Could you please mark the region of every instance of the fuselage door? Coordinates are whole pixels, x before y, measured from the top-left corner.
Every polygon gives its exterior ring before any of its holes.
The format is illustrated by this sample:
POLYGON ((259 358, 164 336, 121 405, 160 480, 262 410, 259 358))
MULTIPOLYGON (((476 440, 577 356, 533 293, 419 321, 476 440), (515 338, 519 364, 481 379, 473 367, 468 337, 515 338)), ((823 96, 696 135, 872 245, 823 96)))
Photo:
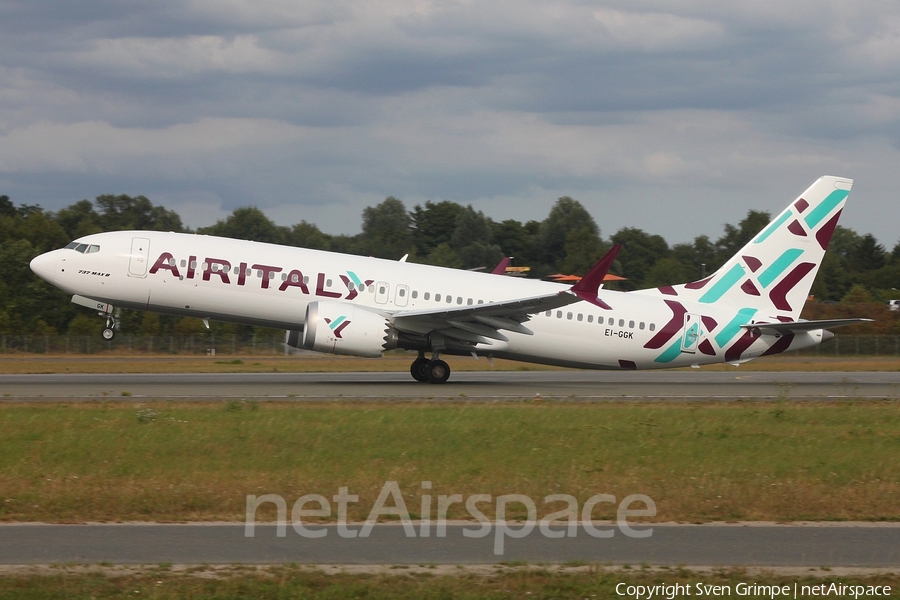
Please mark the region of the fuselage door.
POLYGON ((701 337, 701 320, 699 315, 687 313, 684 318, 684 332, 681 351, 688 353, 695 353, 701 337))
POLYGON ((132 241, 131 251, 129 263, 128 275, 134 277, 146 277, 148 269, 149 250, 150 240, 146 238, 141 238, 135 237, 132 241))
POLYGON ((387 303, 389 297, 390 287, 389 283, 383 282, 378 282, 374 285, 376 286, 375 293, 375 299, 376 303, 383 304, 387 303))
POLYGON ((408 302, 409 292, 409 286, 402 284, 397 284, 395 292, 395 305, 398 307, 403 307, 407 306, 408 302))

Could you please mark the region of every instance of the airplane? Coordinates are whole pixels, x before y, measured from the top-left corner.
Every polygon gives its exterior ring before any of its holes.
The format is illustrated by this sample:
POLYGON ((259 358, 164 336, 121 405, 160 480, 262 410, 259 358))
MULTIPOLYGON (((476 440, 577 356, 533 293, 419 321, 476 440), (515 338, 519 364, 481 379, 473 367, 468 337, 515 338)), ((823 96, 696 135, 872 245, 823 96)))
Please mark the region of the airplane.
POLYGON ((530 279, 516 278, 397 261, 210 236, 150 231, 120 231, 88 235, 33 259, 31 269, 47 282, 73 295, 72 301, 97 310, 107 323, 101 336, 110 341, 115 335, 117 307, 201 318, 208 325, 210 319, 286 330, 286 345, 327 353, 375 358, 394 348, 418 352, 409 370, 416 382, 446 383, 451 370, 441 355, 473 355, 576 368, 630 370, 741 363, 760 357, 814 346, 834 337, 831 328, 862 322, 868 319, 800 320, 800 314, 852 186, 851 179, 822 176, 716 272, 696 282, 627 292, 602 289, 603 280, 621 248, 615 245, 580 281, 570 286, 530 279))

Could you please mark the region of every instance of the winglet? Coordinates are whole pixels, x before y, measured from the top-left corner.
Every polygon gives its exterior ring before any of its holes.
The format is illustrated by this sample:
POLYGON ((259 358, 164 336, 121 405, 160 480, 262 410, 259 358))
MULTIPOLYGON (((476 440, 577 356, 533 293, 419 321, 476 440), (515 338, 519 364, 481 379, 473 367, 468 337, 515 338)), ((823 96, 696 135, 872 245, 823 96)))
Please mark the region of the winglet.
POLYGON ((570 291, 579 298, 587 301, 607 309, 611 308, 604 302, 597 297, 599 288, 602 284, 605 277, 621 249, 621 244, 616 244, 596 263, 580 281, 573 285, 570 291))
POLYGON ((508 267, 511 261, 511 257, 504 257, 498 264, 491 272, 493 274, 504 275, 506 271, 507 265, 508 267))

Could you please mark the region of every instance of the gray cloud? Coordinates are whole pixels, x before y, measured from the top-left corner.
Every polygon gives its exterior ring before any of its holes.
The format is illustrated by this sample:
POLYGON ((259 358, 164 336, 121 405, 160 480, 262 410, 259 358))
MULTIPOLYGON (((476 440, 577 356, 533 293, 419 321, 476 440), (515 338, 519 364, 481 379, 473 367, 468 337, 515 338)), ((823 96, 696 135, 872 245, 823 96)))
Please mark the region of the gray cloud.
POLYGON ((328 232, 353 232, 362 208, 392 194, 412 203, 445 198, 471 203, 497 218, 543 218, 558 195, 572 194, 592 210, 606 233, 635 224, 679 242, 701 233, 717 234, 723 222, 740 220, 748 208, 778 210, 822 173, 858 178, 845 223, 893 244, 898 233, 882 215, 896 212, 893 200, 900 130, 900 7, 880 0, 723 3, 703 0, 674 3, 666 0, 543 3, 506 0, 464 2, 416 0, 377 3, 219 0, 72 3, 59 0, 0 1, 0 194, 55 209, 84 197, 112 192, 143 193, 189 215, 187 221, 199 226, 242 205, 255 204, 282 221, 316 220, 328 232))

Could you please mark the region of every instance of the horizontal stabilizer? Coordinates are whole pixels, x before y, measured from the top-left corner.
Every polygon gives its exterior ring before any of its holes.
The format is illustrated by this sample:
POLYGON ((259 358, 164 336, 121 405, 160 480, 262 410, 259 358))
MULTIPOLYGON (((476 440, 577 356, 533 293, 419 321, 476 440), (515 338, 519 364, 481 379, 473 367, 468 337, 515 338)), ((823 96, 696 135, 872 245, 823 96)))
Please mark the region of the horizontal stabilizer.
POLYGON ((805 321, 766 323, 751 323, 740 326, 745 329, 757 329, 774 331, 780 333, 796 333, 805 332, 822 329, 829 329, 873 321, 872 319, 860 318, 851 318, 849 319, 834 319, 805 321))

